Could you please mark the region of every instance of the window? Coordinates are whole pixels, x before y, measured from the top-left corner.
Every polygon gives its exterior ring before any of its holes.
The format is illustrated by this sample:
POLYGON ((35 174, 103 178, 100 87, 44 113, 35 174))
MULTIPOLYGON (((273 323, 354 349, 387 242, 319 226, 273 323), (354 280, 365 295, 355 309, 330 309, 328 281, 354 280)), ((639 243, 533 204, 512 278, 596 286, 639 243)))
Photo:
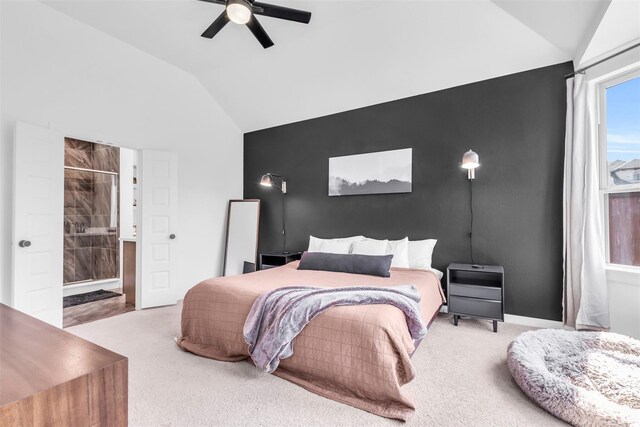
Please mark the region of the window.
POLYGON ((601 168, 601 192, 603 196, 605 226, 607 241, 607 254, 609 263, 630 266, 640 266, 640 69, 606 81, 600 85, 600 114, 601 168))

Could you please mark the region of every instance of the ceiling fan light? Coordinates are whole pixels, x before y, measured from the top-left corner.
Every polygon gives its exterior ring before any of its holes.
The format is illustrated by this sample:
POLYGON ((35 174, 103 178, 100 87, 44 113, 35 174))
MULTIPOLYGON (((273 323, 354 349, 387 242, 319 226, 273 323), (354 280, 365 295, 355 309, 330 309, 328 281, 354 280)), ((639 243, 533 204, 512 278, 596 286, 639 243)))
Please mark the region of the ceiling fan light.
POLYGON ((243 0, 229 0, 226 9, 227 15, 231 21, 237 24, 244 24, 248 23, 251 18, 252 13, 250 4, 243 0))

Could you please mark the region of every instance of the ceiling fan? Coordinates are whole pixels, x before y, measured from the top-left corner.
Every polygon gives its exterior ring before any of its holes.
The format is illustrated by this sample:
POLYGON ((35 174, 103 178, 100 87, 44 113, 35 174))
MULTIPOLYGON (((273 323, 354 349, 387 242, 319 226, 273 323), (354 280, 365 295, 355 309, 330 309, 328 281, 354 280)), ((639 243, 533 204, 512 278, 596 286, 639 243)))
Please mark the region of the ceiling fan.
POLYGON ((223 5, 225 6, 225 10, 204 32, 201 36, 207 38, 211 39, 230 21, 239 24, 243 24, 247 26, 260 43, 265 49, 275 45, 257 19, 255 15, 260 15, 308 24, 312 14, 309 12, 285 7, 263 3, 251 0, 200 0, 206 2, 223 5))

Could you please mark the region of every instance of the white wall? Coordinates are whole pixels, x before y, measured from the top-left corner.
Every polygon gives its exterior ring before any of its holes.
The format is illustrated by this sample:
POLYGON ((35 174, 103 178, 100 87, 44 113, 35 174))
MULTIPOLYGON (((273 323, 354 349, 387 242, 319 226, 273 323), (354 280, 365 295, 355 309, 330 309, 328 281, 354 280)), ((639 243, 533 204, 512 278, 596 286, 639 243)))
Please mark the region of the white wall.
MULTIPOLYGON (((137 165, 137 151, 125 148, 119 149, 120 155, 119 192, 120 198, 119 209, 119 222, 120 228, 119 233, 120 239, 135 239, 133 232, 134 224, 138 224, 135 215, 139 211, 133 206, 135 197, 133 180, 134 174, 134 165, 137 165)), ((120 240, 119 244, 120 268, 119 272, 120 282, 122 286, 124 251, 124 241, 120 240)))
POLYGON ((611 331, 640 339, 640 273, 629 270, 625 271, 620 269, 607 269, 607 275, 608 291, 609 297, 610 321, 611 331))
POLYGON ((179 229, 176 233, 180 239, 179 282, 185 291, 202 279, 220 274, 227 199, 242 197, 242 133, 197 80, 187 73, 37 2, 27 1, 1 1, 1 98, 0 171, 2 175, 0 257, 2 269, 0 301, 9 303, 10 267, 12 140, 16 121, 24 121, 58 130, 69 136, 103 141, 126 147, 176 151, 179 157, 179 229))
POLYGON ((125 149, 120 149, 120 167, 119 182, 120 204, 120 237, 129 239, 134 238, 133 233, 133 227, 136 222, 134 218, 134 211, 138 211, 133 207, 134 199, 134 187, 133 183, 134 171, 134 164, 136 164, 136 159, 137 155, 136 150, 125 149))

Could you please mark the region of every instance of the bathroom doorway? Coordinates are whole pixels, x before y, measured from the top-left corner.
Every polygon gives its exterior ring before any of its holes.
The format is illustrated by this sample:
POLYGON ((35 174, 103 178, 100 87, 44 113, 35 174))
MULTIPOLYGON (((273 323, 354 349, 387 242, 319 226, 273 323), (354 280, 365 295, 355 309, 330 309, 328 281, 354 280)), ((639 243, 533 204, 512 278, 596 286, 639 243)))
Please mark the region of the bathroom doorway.
POLYGON ((64 138, 64 215, 63 326, 67 327, 125 313, 136 309, 135 301, 137 204, 137 154, 135 150, 70 138, 64 138))
MULTIPOLYGON (((185 293, 178 278, 178 254, 182 253, 178 217, 178 155, 174 152, 148 149, 132 151, 120 147, 118 168, 104 169, 99 162, 111 162, 113 158, 103 159, 95 156, 113 156, 111 149, 95 155, 111 145, 99 143, 78 144, 80 153, 73 153, 84 159, 84 166, 67 162, 69 176, 75 174, 76 181, 69 179, 65 210, 65 138, 61 131, 17 121, 15 128, 13 146, 13 187, 10 290, 13 307, 57 327, 64 326, 63 297, 92 291, 91 286, 99 286, 98 291, 108 285, 124 296, 124 310, 143 309, 176 304, 185 293), (102 257, 116 257, 117 276, 113 269, 94 265, 100 263, 111 264, 102 257), (91 204, 91 210, 76 199, 73 191, 85 193, 91 204), (94 211, 94 191, 96 201, 105 208, 94 211), (95 183, 100 183, 104 195, 98 196, 95 183), (112 240, 118 241, 118 254, 113 252, 112 240), (66 280, 65 275, 65 242, 67 247, 66 280), (90 175, 77 176, 79 172, 94 172, 90 175), (117 211, 116 228, 111 226, 117 211), (92 236, 101 232, 107 236, 92 236), (128 159, 125 153, 132 153, 128 159)), ((76 322, 84 323, 95 319, 94 311, 80 304, 68 308, 80 307, 90 314, 77 316, 76 322)), ((101 317, 111 316, 115 311, 105 309, 101 317)))

